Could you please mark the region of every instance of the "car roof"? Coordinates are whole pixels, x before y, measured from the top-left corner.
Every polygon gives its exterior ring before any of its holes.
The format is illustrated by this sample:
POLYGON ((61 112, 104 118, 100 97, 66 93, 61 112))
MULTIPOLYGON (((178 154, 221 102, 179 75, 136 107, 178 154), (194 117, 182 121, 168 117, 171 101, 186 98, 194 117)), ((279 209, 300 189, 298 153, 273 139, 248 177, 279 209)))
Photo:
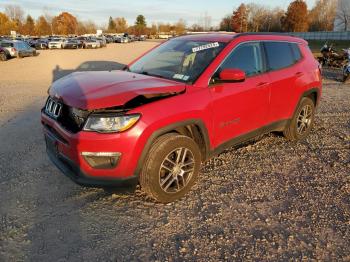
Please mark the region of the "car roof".
POLYGON ((194 33, 196 34, 191 34, 180 36, 173 39, 180 39, 192 41, 209 41, 226 42, 224 43, 230 42, 233 38, 235 34, 236 33, 194 33))
POLYGON ((227 43, 233 40, 233 39, 242 38, 247 41, 258 40, 286 41, 307 44, 307 42, 300 38, 296 37, 283 33, 244 33, 224 32, 217 32, 213 33, 203 33, 191 34, 180 36, 173 39, 181 39, 195 41, 214 41, 227 43))

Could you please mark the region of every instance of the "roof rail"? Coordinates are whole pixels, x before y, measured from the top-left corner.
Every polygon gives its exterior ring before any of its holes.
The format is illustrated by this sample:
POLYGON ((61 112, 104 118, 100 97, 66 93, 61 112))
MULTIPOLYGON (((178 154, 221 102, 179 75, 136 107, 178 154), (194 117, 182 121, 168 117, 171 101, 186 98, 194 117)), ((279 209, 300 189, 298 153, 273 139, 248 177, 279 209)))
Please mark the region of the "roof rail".
POLYGON ((242 36, 257 35, 272 35, 281 36, 285 36, 296 37, 287 33, 279 32, 247 32, 245 33, 238 33, 234 35, 234 39, 235 38, 242 36))

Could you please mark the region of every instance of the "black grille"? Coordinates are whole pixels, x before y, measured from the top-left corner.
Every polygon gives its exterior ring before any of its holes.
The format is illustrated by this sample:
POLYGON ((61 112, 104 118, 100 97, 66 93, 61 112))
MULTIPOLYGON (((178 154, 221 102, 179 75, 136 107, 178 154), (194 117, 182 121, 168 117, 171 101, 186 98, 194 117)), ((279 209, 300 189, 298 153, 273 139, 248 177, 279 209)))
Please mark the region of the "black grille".
POLYGON ((57 101, 56 101, 50 97, 49 97, 47 101, 45 106, 45 110, 46 114, 47 114, 52 117, 56 119, 59 117, 62 111, 62 104, 57 101))
POLYGON ((88 116, 89 112, 83 110, 75 109, 66 105, 63 105, 62 112, 61 116, 57 119, 60 124, 69 131, 75 133, 81 131, 83 127, 88 116))
POLYGON ((49 97, 46 103, 45 108, 45 113, 49 116, 55 119, 63 127, 68 131, 75 133, 81 131, 90 112, 85 110, 76 109, 57 101, 50 97, 49 97))

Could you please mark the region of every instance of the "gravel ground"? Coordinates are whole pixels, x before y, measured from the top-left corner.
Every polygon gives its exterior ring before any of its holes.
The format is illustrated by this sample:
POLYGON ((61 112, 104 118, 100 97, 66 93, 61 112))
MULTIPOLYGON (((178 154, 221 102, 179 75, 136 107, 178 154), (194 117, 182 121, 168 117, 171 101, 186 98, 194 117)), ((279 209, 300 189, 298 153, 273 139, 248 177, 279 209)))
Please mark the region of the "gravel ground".
POLYGON ((111 62, 102 65, 108 69, 120 63, 126 63, 155 44, 146 42, 123 45, 110 45, 107 49, 74 51, 66 50, 42 51, 39 57, 11 60, 0 65, 0 261, 171 261, 194 260, 204 261, 233 260, 339 260, 350 261, 350 84, 344 85, 332 80, 325 80, 322 101, 317 114, 314 130, 307 140, 296 143, 288 142, 278 134, 266 135, 241 146, 229 149, 203 166, 198 183, 188 195, 179 201, 166 205, 155 203, 146 198, 140 191, 126 188, 107 191, 77 186, 59 172, 49 161, 46 155, 39 119, 39 111, 46 97, 46 90, 52 80, 75 70, 90 70, 87 66, 78 67, 87 60, 96 67, 98 60, 111 62))

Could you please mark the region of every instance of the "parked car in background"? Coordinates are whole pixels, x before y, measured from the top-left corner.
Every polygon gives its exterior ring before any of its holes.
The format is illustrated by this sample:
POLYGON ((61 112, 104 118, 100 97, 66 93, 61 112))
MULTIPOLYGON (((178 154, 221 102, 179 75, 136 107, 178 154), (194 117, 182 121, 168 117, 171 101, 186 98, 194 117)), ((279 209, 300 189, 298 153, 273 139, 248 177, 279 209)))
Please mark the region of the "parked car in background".
POLYGON ((78 37, 75 39, 79 42, 79 46, 81 46, 81 48, 85 48, 86 47, 87 37, 81 36, 79 37, 78 37))
POLYGON ((146 40, 146 36, 144 35, 140 35, 138 39, 138 41, 145 41, 146 40))
POLYGON ((8 40, 3 40, 5 41, 1 41, 0 44, 1 47, 7 50, 10 57, 17 57, 18 53, 16 48, 15 47, 14 41, 8 40))
POLYGON ((40 39, 39 40, 38 38, 37 43, 35 46, 36 49, 39 50, 44 49, 48 49, 48 45, 49 43, 48 39, 44 38, 40 39))
POLYGON ((15 48, 16 48, 18 53, 18 57, 21 58, 31 56, 36 56, 40 53, 37 53, 35 48, 30 47, 26 42, 22 41, 18 41, 16 42, 15 43, 15 48))
POLYGON ((129 41, 130 42, 138 41, 137 37, 134 35, 128 35, 129 41))
POLYGON ((85 48, 100 48, 101 46, 101 42, 96 39, 87 39, 85 43, 85 48))
POLYGON ((117 36, 115 42, 118 43, 129 43, 129 38, 127 37, 122 36, 118 36, 118 38, 117 36))
POLYGON ((10 59, 10 54, 9 54, 8 50, 2 47, 0 47, 0 61, 7 61, 8 59, 9 57, 10 59))
POLYGON ((48 44, 48 48, 51 49, 63 49, 64 45, 66 41, 66 39, 62 38, 53 38, 48 44))
POLYGON ((34 39, 30 41, 28 42, 30 43, 28 43, 31 47, 36 49, 38 50, 47 49, 48 47, 48 40, 46 39, 34 39))
POLYGON ((102 47, 106 47, 107 45, 107 43, 105 37, 104 36, 102 37, 97 37, 96 40, 100 42, 100 46, 102 47))
POLYGON ((82 47, 82 43, 74 38, 70 38, 68 39, 64 42, 63 47, 65 49, 75 49, 80 48, 82 47))
POLYGON ((36 56, 37 54, 36 50, 28 45, 26 42, 17 40, 12 40, 14 41, 2 41, 0 44, 3 48, 7 49, 11 57, 18 57, 20 58, 30 56, 36 56))
POLYGON ((106 36, 105 36, 107 44, 112 43, 114 43, 114 39, 113 36, 108 35, 106 36))

